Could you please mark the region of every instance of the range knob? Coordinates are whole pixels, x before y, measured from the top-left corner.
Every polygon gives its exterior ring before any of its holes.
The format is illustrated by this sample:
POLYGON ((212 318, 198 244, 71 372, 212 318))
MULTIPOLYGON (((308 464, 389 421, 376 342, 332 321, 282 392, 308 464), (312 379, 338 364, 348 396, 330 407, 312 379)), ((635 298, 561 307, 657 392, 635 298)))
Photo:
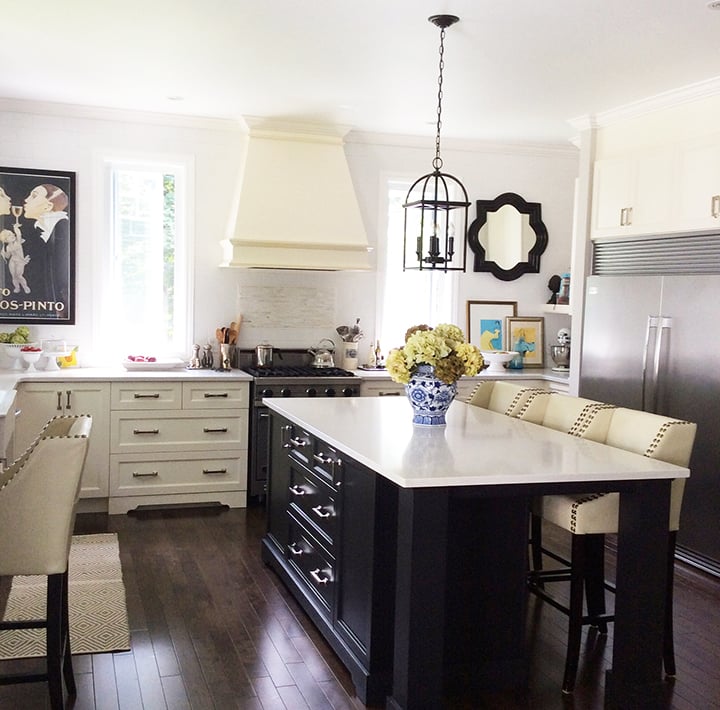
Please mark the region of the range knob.
POLYGON ((268 397, 273 396, 274 392, 271 388, 264 388, 261 392, 261 396, 266 397, 268 397))
POLYGON ((354 391, 352 387, 348 386, 348 387, 343 388, 342 393, 345 397, 350 397, 354 395, 354 391))
POLYGON ((284 397, 289 397, 291 396, 291 392, 290 388, 283 388, 281 391, 281 395, 284 397))
POLYGON ((308 387, 306 390, 306 394, 308 397, 312 397, 316 396, 317 392, 315 388, 313 387, 308 387))
POLYGON ((336 396, 336 392, 333 387, 329 387, 325 389, 325 396, 332 397, 336 396))

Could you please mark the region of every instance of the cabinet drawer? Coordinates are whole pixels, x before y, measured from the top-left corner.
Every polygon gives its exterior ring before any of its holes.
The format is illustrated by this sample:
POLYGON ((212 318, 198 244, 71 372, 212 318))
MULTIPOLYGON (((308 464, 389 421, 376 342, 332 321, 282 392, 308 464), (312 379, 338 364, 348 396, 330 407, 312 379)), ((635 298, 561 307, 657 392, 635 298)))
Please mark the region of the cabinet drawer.
POLYGON ((112 382, 111 387, 111 410, 157 410, 180 409, 182 404, 182 390, 180 382, 152 381, 154 382, 112 382))
POLYGON ((313 453, 313 470, 327 479, 329 483, 334 485, 340 474, 341 458, 339 453, 333 447, 321 440, 315 438, 312 445, 313 453))
POLYGON ((163 454, 161 461, 153 454, 112 455, 110 470, 110 496, 127 496, 184 493, 201 491, 206 492, 216 490, 243 490, 246 486, 246 459, 245 452, 231 451, 216 451, 210 456, 203 452, 163 454))
POLYGON ((152 412, 111 412, 111 453, 139 453, 143 451, 182 451, 247 448, 248 416, 247 410, 233 410, 220 412, 216 410, 196 410, 190 411, 170 411, 159 414, 152 412))
POLYGON ((331 546, 335 538, 336 518, 335 490, 324 482, 321 478, 293 462, 291 465, 289 491, 290 506, 302 519, 307 520, 314 530, 331 546))
POLYGON ((184 409, 210 409, 247 408, 249 404, 249 384, 242 382, 231 383, 225 382, 182 382, 182 405, 184 409))
POLYGON ((291 517, 290 522, 290 535, 286 553, 290 564, 299 574, 310 590, 315 593, 328 613, 332 609, 335 593, 335 584, 334 563, 331 556, 327 554, 308 532, 291 517))

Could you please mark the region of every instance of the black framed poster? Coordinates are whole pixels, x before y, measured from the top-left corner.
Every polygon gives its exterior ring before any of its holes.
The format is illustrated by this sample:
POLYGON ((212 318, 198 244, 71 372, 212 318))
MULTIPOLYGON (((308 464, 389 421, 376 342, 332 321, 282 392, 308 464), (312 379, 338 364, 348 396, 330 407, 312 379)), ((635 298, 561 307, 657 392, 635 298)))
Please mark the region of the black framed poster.
POLYGON ((75 172, 13 168, 0 168, 0 323, 55 324, 75 324, 75 172))

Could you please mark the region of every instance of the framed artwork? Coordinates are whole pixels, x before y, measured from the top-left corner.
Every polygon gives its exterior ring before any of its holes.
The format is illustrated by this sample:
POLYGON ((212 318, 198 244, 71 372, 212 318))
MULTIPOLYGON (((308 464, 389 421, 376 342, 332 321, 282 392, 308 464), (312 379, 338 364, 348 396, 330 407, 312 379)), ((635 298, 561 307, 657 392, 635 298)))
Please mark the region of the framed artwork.
POLYGON ((0 167, 0 324, 75 324, 75 172, 0 167))
POLYGON ((523 356, 524 367, 544 367, 544 317, 507 317, 506 322, 506 349, 520 352, 523 356))
POLYGON ((482 351, 504 350, 505 337, 505 318, 517 316, 517 302, 505 301, 467 301, 466 307, 467 311, 467 336, 468 342, 476 346, 482 351))

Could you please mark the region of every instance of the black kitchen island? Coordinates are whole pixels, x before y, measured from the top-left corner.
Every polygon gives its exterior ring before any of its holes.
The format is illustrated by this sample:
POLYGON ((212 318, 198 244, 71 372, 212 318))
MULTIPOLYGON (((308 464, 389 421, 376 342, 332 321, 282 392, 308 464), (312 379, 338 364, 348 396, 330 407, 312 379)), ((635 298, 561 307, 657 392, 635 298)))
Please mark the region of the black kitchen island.
POLYGON ((351 672, 359 696, 364 702, 411 710, 451 707, 453 694, 459 690, 465 698, 490 684, 521 688, 527 684, 529 658, 525 643, 527 512, 532 495, 564 492, 620 491, 621 497, 613 665, 606 682, 606 705, 621 708, 655 707, 661 685, 663 597, 670 479, 689 475, 684 469, 456 402, 443 429, 412 427, 410 406, 402 399, 359 398, 347 400, 267 400, 272 413, 268 532, 263 542, 263 558, 283 579, 351 672))

